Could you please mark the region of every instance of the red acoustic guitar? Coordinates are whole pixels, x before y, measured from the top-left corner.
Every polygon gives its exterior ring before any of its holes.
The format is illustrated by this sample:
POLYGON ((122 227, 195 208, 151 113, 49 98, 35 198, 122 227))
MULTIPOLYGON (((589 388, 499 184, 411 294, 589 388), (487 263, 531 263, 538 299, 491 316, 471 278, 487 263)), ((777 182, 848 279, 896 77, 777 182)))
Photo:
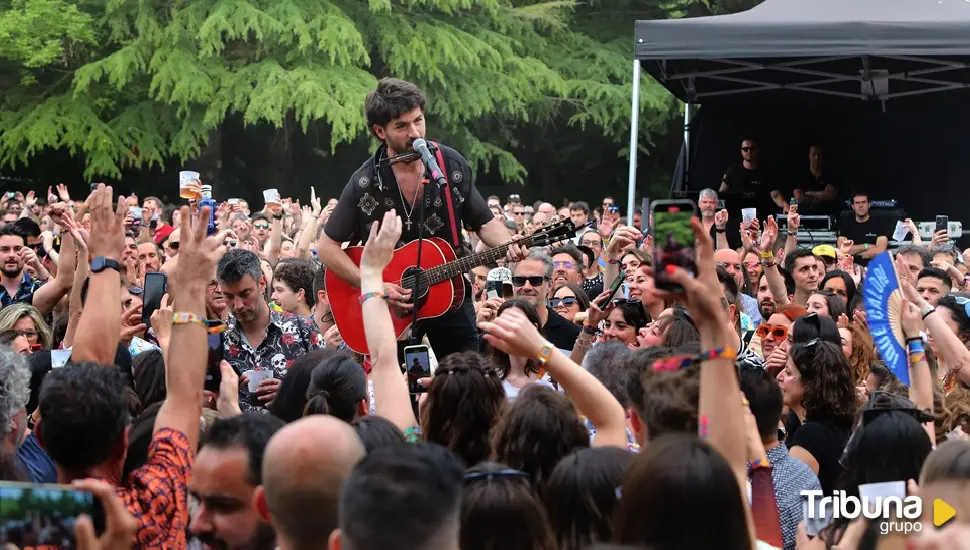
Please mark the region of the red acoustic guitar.
MULTIPOLYGON (((416 278, 420 276, 420 291, 416 293, 419 319, 438 317, 458 307, 464 301, 464 274, 476 267, 490 264, 506 256, 510 243, 459 259, 450 245, 443 239, 432 237, 423 239, 421 258, 421 269, 417 268, 418 241, 413 241, 395 250, 392 259, 383 272, 383 280, 411 289, 415 289, 416 278)), ((328 270, 325 276, 326 290, 335 322, 345 343, 356 352, 368 355, 363 323, 362 309, 359 303, 360 290, 328 270)), ((550 245, 555 242, 574 237, 576 226, 569 219, 540 229, 532 235, 514 242, 529 247, 550 245)), ((414 321, 412 312, 402 317, 392 312, 395 337, 400 338, 414 321)), ((358 267, 364 250, 362 246, 352 246, 344 251, 358 267)))

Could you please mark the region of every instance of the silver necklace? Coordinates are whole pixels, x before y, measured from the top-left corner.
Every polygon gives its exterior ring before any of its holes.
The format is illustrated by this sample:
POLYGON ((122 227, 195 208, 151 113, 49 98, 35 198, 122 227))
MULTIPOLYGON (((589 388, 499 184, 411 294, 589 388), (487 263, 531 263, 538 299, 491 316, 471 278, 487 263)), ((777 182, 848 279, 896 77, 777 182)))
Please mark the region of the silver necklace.
POLYGON ((412 227, 411 217, 416 206, 416 201, 419 189, 421 185, 420 178, 416 186, 413 199, 412 200, 412 205, 409 212, 405 198, 399 184, 398 185, 399 194, 401 199, 406 219, 405 224, 409 232, 412 227))

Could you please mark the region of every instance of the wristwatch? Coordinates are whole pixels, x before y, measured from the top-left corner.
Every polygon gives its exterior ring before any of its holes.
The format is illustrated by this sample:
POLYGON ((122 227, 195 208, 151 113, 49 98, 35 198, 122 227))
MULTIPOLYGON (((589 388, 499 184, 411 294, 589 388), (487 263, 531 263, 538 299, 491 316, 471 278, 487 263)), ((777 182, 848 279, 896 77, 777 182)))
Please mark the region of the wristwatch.
POLYGON ((921 311, 921 315, 923 320, 925 320, 930 314, 934 312, 936 308, 934 306, 927 304, 921 311))
POLYGON ((283 214, 281 213, 279 214, 273 214, 272 216, 274 220, 282 220, 283 218, 283 214))
POLYGON ((108 268, 114 269, 120 273, 121 269, 119 262, 103 256, 99 256, 92 259, 91 264, 91 271, 94 273, 99 273, 108 268))

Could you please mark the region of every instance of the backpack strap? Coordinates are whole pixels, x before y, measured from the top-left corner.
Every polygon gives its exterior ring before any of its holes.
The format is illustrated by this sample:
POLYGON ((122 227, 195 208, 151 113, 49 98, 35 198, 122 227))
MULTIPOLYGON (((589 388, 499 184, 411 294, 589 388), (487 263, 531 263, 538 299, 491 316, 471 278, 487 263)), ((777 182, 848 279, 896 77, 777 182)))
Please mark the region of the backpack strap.
POLYGON ((457 253, 461 247, 461 242, 457 225, 457 213, 454 209, 453 201, 447 167, 446 167, 441 149, 438 143, 432 141, 431 143, 435 148, 436 159, 439 166, 442 170, 446 181, 445 190, 445 195, 449 214, 448 214, 450 225, 452 239, 451 243, 457 253))

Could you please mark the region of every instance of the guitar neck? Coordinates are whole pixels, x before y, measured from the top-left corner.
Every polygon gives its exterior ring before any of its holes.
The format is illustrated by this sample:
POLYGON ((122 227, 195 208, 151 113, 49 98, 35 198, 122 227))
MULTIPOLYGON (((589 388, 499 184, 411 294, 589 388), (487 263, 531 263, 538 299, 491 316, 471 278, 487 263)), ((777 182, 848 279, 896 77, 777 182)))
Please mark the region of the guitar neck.
POLYGON ((522 239, 501 245, 497 247, 456 260, 427 270, 423 272, 424 284, 431 285, 447 280, 466 273, 473 268, 495 263, 498 259, 506 256, 511 244, 517 244, 531 247, 535 241, 533 235, 522 239))

